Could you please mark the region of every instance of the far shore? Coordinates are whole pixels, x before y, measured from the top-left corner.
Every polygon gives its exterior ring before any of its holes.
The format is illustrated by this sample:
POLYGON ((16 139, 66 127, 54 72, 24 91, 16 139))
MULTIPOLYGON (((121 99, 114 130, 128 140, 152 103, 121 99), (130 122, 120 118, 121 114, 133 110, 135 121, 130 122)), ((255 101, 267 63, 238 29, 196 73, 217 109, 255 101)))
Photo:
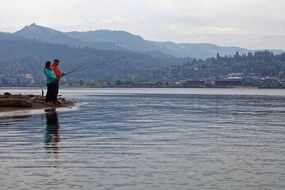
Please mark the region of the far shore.
MULTIPOLYGON (((86 88, 103 89, 140 89, 144 88, 163 89, 167 88, 171 89, 175 89, 175 88, 179 89, 184 88, 199 88, 204 89, 202 88, 219 89, 265 89, 285 89, 285 87, 267 86, 177 86, 179 85, 174 86, 168 85, 170 86, 160 85, 162 86, 156 85, 149 86, 145 85, 146 86, 142 85, 143 86, 137 85, 128 85, 108 86, 103 86, 83 85, 72 85, 68 86, 62 85, 59 87, 62 89, 83 88, 82 89, 86 88)), ((3 89, 8 88, 14 89, 15 88, 42 88, 42 86, 1 86, 0 84, 0 89, 3 88, 3 89)), ((43 89, 44 91, 47 89, 43 89)))

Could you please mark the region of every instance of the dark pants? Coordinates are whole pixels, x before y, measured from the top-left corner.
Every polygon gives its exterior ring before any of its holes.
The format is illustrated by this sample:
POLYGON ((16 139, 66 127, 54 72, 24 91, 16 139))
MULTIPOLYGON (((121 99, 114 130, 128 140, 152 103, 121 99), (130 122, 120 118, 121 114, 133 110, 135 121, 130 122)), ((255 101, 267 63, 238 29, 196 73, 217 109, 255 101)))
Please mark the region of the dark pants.
POLYGON ((59 90, 59 81, 55 81, 55 100, 57 100, 57 98, 59 90))
POLYGON ((55 94, 56 90, 56 86, 55 83, 50 83, 48 84, 47 85, 47 90, 46 99, 46 103, 51 102, 49 103, 54 103, 55 105, 56 101, 56 95, 55 97, 56 93, 55 94))

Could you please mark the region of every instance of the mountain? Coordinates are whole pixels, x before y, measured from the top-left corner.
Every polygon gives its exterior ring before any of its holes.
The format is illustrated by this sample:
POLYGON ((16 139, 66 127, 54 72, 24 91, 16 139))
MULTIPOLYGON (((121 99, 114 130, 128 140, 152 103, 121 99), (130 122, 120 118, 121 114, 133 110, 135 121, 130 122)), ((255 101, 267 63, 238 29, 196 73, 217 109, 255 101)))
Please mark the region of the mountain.
POLYGON ((33 23, 32 25, 26 26, 22 29, 14 33, 13 34, 17 36, 21 36, 26 38, 29 39, 34 40, 51 43, 54 44, 60 44, 67 45, 73 47, 89 47, 106 50, 123 50, 125 49, 119 47, 112 43, 105 42, 91 43, 87 41, 83 41, 79 39, 70 37, 64 33, 47 27, 37 25, 33 23))
MULTIPOLYGON (((123 31, 100 30, 83 32, 62 32, 45 27, 34 24, 32 24, 12 34, 30 39, 55 44, 67 45, 71 47, 89 47, 104 50, 116 50, 138 52, 143 53, 147 53, 150 55, 159 57, 164 56, 187 57, 193 57, 197 59, 205 59, 211 57, 216 57, 217 53, 221 56, 230 55, 234 55, 237 51, 241 54, 246 54, 249 52, 254 52, 254 50, 236 47, 225 47, 207 43, 185 43, 163 42, 159 42, 146 40, 139 36, 123 31)), ((283 50, 269 50, 275 53, 281 53, 283 50)))
MULTIPOLYGON (((42 71, 45 61, 57 58, 61 60, 61 66, 63 71, 67 72, 87 62, 89 67, 82 71, 71 74, 65 77, 65 81, 77 81, 81 80, 85 81, 100 80, 116 81, 117 80, 141 80, 141 72, 148 73, 148 70, 163 68, 172 65, 181 64, 190 59, 185 59, 168 56, 154 57, 148 54, 126 51, 102 50, 86 47, 71 47, 60 44, 54 44, 25 38, 14 34, 6 33, 0 33, 0 86, 1 84, 1 80, 12 81, 16 78, 27 74, 31 74, 37 82, 44 82, 42 71)), ((23 79, 17 79, 20 81, 23 79)))
POLYGON ((159 52, 177 57, 194 57, 200 59, 205 59, 211 57, 215 57, 218 53, 223 56, 224 55, 234 55, 237 51, 242 54, 246 54, 252 51, 248 49, 236 47, 224 47, 206 43, 195 44, 193 43, 180 43, 182 44, 171 42, 158 42, 145 40, 141 37, 127 32, 122 31, 96 30, 98 31, 78 32, 67 32, 66 34, 70 37, 87 42, 100 42, 113 43, 121 47, 132 51, 149 53, 150 52, 159 52))
POLYGON ((16 36, 20 36, 30 39, 46 42, 53 43, 64 44, 72 46, 79 46, 81 45, 81 41, 76 39, 71 38, 67 36, 63 33, 59 31, 48 28, 47 27, 39 26, 35 24, 30 24, 32 25, 26 26, 22 29, 14 33, 16 36))
POLYGON ((151 43, 150 43, 146 41, 141 37, 127 32, 121 31, 100 30, 99 30, 95 31, 81 32, 71 32, 65 33, 70 37, 72 37, 81 40, 85 42, 101 43, 105 42, 106 43, 113 43, 123 48, 134 51, 146 51, 151 50, 152 46, 151 43))
POLYGON ((243 48, 235 47, 228 47, 218 46, 213 44, 205 43, 199 43, 195 44, 187 43, 182 43, 178 45, 181 47, 187 49, 188 53, 193 56, 194 55, 196 55, 198 57, 204 57, 204 59, 207 58, 212 57, 216 57, 217 53, 218 53, 222 56, 229 55, 233 55, 237 52, 239 52, 241 54, 247 54, 248 52, 252 52, 252 50, 243 48))
POLYGON ((20 36, 12 35, 11 33, 1 32, 0 33, 0 40, 17 40, 15 39, 21 40, 26 39, 24 37, 20 36))
MULTIPOLYGON (((44 77, 42 71, 45 61, 57 58, 61 60, 61 67, 65 73, 81 65, 88 63, 88 68, 79 72, 73 73, 64 77, 63 82, 76 82, 80 81, 93 83, 96 80, 108 81, 112 83, 119 81, 142 82, 173 81, 184 79, 194 79, 223 77, 233 73, 243 73, 250 77, 280 77, 284 77, 285 53, 281 54, 277 56, 269 51, 250 53, 246 56, 241 53, 236 53, 232 56, 218 56, 203 60, 188 58, 181 58, 175 57, 157 50, 149 51, 147 53, 125 50, 101 50, 93 48, 80 46, 76 47, 57 43, 49 43, 34 38, 30 38, 17 34, 0 32, 0 85, 26 85, 31 83, 25 82, 32 76, 34 81, 38 84, 44 82, 44 77)), ((168 53, 172 52, 177 53, 182 51, 199 55, 207 51, 212 53, 216 51, 232 51, 237 49, 237 47, 221 49, 222 47, 209 44, 194 44, 197 48, 190 50, 191 44, 179 44, 179 49, 172 48, 178 45, 172 42, 157 42, 155 45, 167 49, 168 53)), ((55 34, 61 36, 60 32, 56 31, 55 34)), ((132 36, 141 41, 140 37, 132 36)), ((97 44, 102 42, 93 42, 97 44)), ((75 40, 81 41, 80 38, 75 40)))
MULTIPOLYGON (((230 55, 234 55, 237 51, 241 54, 246 54, 249 52, 253 52, 257 51, 244 48, 236 47, 232 47, 218 46, 213 44, 207 43, 185 43, 163 42, 158 42, 145 40, 141 37, 127 32, 122 31, 98 30, 97 31, 79 32, 67 32, 66 34, 71 37, 87 42, 102 42, 113 43, 125 49, 133 51, 151 53, 157 52, 152 55, 158 55, 160 52, 166 55, 171 55, 177 57, 192 57, 200 59, 204 59, 212 57, 216 57, 218 52, 221 56, 230 55)), ((276 54, 280 54, 283 50, 269 50, 276 54)))

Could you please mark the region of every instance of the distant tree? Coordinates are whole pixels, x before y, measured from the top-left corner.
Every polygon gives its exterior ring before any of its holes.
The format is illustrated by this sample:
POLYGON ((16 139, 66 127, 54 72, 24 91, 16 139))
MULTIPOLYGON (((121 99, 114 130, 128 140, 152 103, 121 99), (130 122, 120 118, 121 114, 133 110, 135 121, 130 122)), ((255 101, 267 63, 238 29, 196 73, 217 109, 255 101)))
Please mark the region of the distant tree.
POLYGON ((219 53, 216 54, 216 59, 219 60, 221 59, 221 55, 220 57, 219 53))

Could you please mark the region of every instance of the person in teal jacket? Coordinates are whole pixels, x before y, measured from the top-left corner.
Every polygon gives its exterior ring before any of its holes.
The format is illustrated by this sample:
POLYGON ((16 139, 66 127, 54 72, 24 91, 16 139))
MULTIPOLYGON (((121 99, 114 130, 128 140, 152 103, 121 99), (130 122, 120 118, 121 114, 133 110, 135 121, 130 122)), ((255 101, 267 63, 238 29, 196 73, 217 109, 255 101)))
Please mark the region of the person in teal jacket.
POLYGON ((57 79, 56 75, 52 69, 51 68, 51 62, 49 61, 48 60, 45 64, 44 73, 46 77, 47 90, 46 99, 46 103, 49 104, 56 104, 56 96, 55 98, 56 92, 56 85, 55 83, 57 79))

